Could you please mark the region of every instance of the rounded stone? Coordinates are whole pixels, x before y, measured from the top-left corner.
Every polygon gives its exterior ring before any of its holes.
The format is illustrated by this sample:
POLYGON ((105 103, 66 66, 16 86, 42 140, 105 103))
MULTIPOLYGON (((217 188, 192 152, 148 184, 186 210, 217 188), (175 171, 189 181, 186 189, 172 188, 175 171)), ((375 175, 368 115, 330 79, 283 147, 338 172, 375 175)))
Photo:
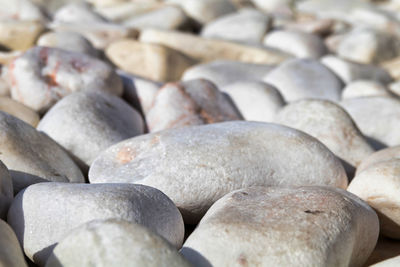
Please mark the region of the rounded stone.
POLYGON ((11 205, 14 196, 13 189, 12 179, 8 170, 6 166, 0 161, 0 216, 1 220, 6 218, 9 207, 11 205))
POLYGON ((392 94, 385 86, 378 82, 371 80, 358 80, 347 84, 347 85, 343 90, 342 95, 342 99, 356 98, 358 97, 379 96, 393 96, 393 92, 392 94))
POLYGON ((0 265, 6 267, 26 267, 28 266, 25 261, 23 253, 17 238, 14 232, 10 226, 4 221, 0 219, 0 265))
POLYGON ((0 97, 0 110, 3 111, 20 119, 32 126, 36 127, 39 122, 40 118, 38 114, 30 108, 8 97, 0 97))
POLYGON ((395 147, 391 147, 377 151, 369 156, 369 157, 365 158, 358 167, 357 170, 357 174, 358 174, 364 170, 375 164, 382 162, 387 161, 394 159, 399 159, 400 161, 400 146, 393 146, 395 147))

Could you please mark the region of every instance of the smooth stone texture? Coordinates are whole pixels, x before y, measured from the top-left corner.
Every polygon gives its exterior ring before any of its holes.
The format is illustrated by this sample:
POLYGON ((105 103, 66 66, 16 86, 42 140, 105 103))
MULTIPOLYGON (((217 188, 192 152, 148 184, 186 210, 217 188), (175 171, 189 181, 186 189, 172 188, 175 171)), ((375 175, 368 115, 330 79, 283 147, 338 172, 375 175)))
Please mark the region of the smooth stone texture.
POLYGON ((263 45, 281 50, 286 53, 291 54, 299 58, 319 58, 326 54, 327 50, 322 39, 316 35, 303 32, 299 31, 287 30, 279 30, 270 32, 266 35, 263 41, 263 45))
POLYGON ((84 223, 94 220, 103 219, 117 218, 141 224, 164 237, 175 246, 179 248, 182 243, 184 234, 184 227, 181 215, 171 200, 158 190, 147 186, 124 184, 96 184, 41 183, 30 186, 17 195, 9 211, 8 222, 15 231, 19 241, 23 246, 26 256, 40 266, 44 266, 54 247, 73 229, 84 223))
POLYGON ((370 64, 361 64, 353 62, 331 55, 322 58, 320 62, 330 69, 346 83, 358 80, 372 80, 386 84, 390 83, 393 79, 387 71, 381 67, 370 64))
POLYGON ((360 165, 358 166, 357 170, 357 174, 361 173, 361 172, 370 167, 376 164, 381 162, 388 161, 396 159, 400 160, 400 146, 393 146, 395 147, 391 147, 377 151, 362 161, 360 165))
POLYGON ((98 53, 87 39, 80 34, 75 32, 49 32, 40 36, 37 42, 37 46, 42 46, 59 48, 70 51, 75 52, 84 53, 94 57, 98 56, 98 53))
POLYGON ((272 21, 271 17, 255 9, 244 9, 237 12, 221 17, 205 25, 202 29, 201 36, 208 38, 213 38, 251 44, 261 44, 263 38, 269 29, 272 21))
MULTIPOLYGON (((13 190, 13 186, 12 179, 8 170, 4 163, 0 161, 0 218, 2 219, 6 219, 8 210, 13 200, 14 195, 13 190)), ((0 266, 1 264, 1 250, 0 248, 0 266)), ((0 230, 1 228, 1 223, 0 225, 0 230)), ((0 246, 1 248, 1 243, 0 246)))
POLYGON ((105 6, 95 6, 95 11, 107 19, 114 22, 119 23, 123 22, 131 18, 145 13, 150 12, 156 9, 164 6, 164 3, 161 3, 157 0, 146 0, 144 1, 135 1, 121 2, 113 5, 105 6))
POLYGON ((264 185, 268 186, 279 185, 285 186, 294 185, 327 185, 345 188, 347 184, 347 178, 343 167, 338 159, 322 144, 315 139, 299 131, 279 125, 264 123, 236 121, 199 126, 187 127, 149 134, 127 140, 111 147, 102 153, 93 163, 89 171, 89 179, 91 183, 117 182, 138 183, 156 187, 168 195, 180 209, 184 217, 186 223, 192 224, 197 223, 211 205, 221 197, 233 190, 254 185, 264 185))
POLYGON ((16 20, 39 21, 44 21, 46 20, 45 16, 38 6, 33 3, 32 1, 28 0, 0 0, 0 4, 1 16, 3 20, 16 20))
POLYGON ((282 94, 286 101, 290 102, 307 98, 322 99, 334 101, 339 101, 341 96, 342 84, 341 80, 330 70, 316 60, 308 59, 294 59, 286 61, 271 71, 264 77, 264 81, 275 86, 282 94))
POLYGON ((269 48, 263 47, 246 45, 228 41, 203 38, 196 35, 174 31, 165 31, 153 29, 147 29, 141 32, 139 39, 141 42, 152 43, 166 46, 177 50, 201 62, 207 62, 220 59, 223 60, 232 60, 250 63, 267 64, 274 64, 279 63, 290 57, 289 55, 269 48))
POLYGON ((184 257, 197 266, 362 266, 372 251, 378 238, 379 230, 379 223, 376 213, 364 202, 352 194, 338 188, 314 186, 310 187, 285 188, 273 187, 256 187, 238 190, 230 193, 216 202, 205 215, 196 229, 186 241, 181 251, 184 257))
POLYGON ((388 85, 390 92, 391 92, 397 96, 400 97, 400 81, 395 81, 397 82, 394 82, 388 85))
POLYGON ((76 3, 72 3, 65 5, 59 9, 57 11, 54 15, 54 21, 58 22, 69 23, 85 23, 85 24, 106 22, 106 20, 100 15, 93 11, 91 7, 87 3, 83 2, 76 3))
MULTIPOLYGON (((324 36, 333 32, 337 23, 335 20, 329 19, 320 19, 314 18, 310 20, 303 20, 305 21, 300 20, 291 22, 289 22, 283 25, 284 30, 299 31, 320 36, 324 36)), ((328 38, 333 35, 331 35, 326 38, 328 38)))
POLYGON ((11 94, 13 99, 20 102, 38 112, 42 113, 48 109, 63 97, 75 91, 92 89, 97 90, 103 90, 118 95, 122 95, 122 82, 111 66, 100 60, 84 54, 67 51, 58 48, 38 47, 34 47, 13 61, 9 66, 5 74, 11 87, 11 94))
POLYGON ((215 84, 220 88, 227 85, 238 82, 245 82, 262 81, 263 77, 275 67, 273 65, 263 64, 256 64, 233 61, 219 60, 208 63, 196 65, 186 70, 183 75, 181 79, 185 81, 194 79, 203 78, 211 81, 215 84))
POLYGON ((8 97, 0 97, 0 110, 14 116, 23 121, 29 124, 34 127, 36 127, 39 122, 40 118, 38 114, 34 111, 28 107, 8 97))
POLYGON ((196 61, 181 53, 173 49, 160 45, 155 44, 143 43, 133 40, 125 39, 113 43, 104 51, 109 59, 120 68, 130 73, 138 75, 153 80, 162 82, 179 80, 183 72, 188 68, 196 63, 196 61))
POLYGON ((262 10, 267 13, 281 13, 285 14, 289 12, 290 7, 292 0, 251 0, 251 1, 255 6, 261 10, 262 10))
POLYGON ((394 95, 385 87, 385 86, 378 82, 371 80, 356 80, 358 81, 351 82, 346 85, 342 92, 342 99, 356 98, 358 97, 379 96, 387 96, 389 97, 394 95))
POLYGON ((393 146, 400 145, 400 134, 398 130, 398 126, 400 122, 400 100, 392 97, 370 97, 356 98, 343 100, 340 104, 351 116, 361 131, 367 138, 370 138, 371 143, 377 150, 388 146, 393 146))
POLYGON ((397 82, 400 78, 400 57, 396 57, 396 58, 383 62, 382 66, 397 82))
POLYGON ((145 118, 150 132, 155 132, 172 128, 179 128, 189 126, 208 124, 225 121, 242 120, 241 116, 237 111, 234 105, 224 96, 212 82, 202 79, 196 79, 183 82, 173 83, 168 83, 158 90, 151 107, 147 113, 145 118))
POLYGON ((0 129, 2 133, 0 136, 0 148, 1 150, 0 159, 7 167, 10 171, 13 181, 14 192, 18 192, 22 189, 34 183, 47 181, 70 182, 84 183, 84 177, 79 169, 63 149, 54 141, 46 135, 39 132, 31 126, 20 120, 4 112, 0 112, 0 129))
POLYGON ((245 120, 250 121, 273 122, 276 114, 285 104, 282 96, 278 90, 274 86, 261 82, 235 82, 237 83, 230 84, 220 88, 220 90, 229 96, 245 120))
POLYGON ((400 256, 397 256, 375 264, 373 265, 370 266, 372 267, 396 267, 400 265, 400 256))
POLYGON ((40 22, 36 21, 16 21, 0 21, 0 45, 12 50, 26 50, 33 46, 37 38, 44 29, 44 25, 40 22))
POLYGON ((17 238, 14 232, 8 224, 4 221, 0 219, 0 266, 9 267, 26 267, 28 266, 25 261, 23 253, 17 238))
POLYGON ((110 146, 121 141, 144 133, 144 123, 140 114, 126 103, 118 97, 105 93, 89 91, 89 92, 82 91, 69 95, 60 101, 48 111, 37 126, 37 130, 42 131, 62 146, 78 159, 90 166, 94 158, 110 146))
POLYGON ((337 156, 344 162, 344 166, 350 177, 354 175, 355 169, 360 163, 364 159, 374 152, 374 150, 363 136, 348 113, 339 106, 329 101, 317 100, 303 100, 286 105, 276 116, 275 122, 300 130, 316 138, 324 144, 337 156))
POLYGON ((400 160, 394 158, 393 160, 377 163, 357 174, 351 182, 347 190, 358 196, 367 202, 370 206, 376 210, 380 219, 380 223, 381 233, 390 238, 400 239, 400 198, 398 195, 398 189, 400 185, 400 160))
POLYGON ((107 220, 98 220, 89 222, 72 231, 62 240, 58 244, 53 251, 46 264, 46 267, 72 267, 79 266, 83 267, 100 266, 125 266, 140 267, 144 266, 165 267, 188 267, 190 266, 172 245, 158 235, 141 225, 118 219, 109 219, 107 220))

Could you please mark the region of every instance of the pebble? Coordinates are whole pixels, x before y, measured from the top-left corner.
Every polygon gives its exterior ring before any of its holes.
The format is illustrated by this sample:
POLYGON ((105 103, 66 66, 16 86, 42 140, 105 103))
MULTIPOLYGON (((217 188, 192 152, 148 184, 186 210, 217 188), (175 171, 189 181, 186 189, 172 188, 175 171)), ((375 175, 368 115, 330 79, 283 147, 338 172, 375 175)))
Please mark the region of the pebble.
POLYGON ((68 4, 57 10, 54 16, 54 22, 71 23, 102 23, 107 21, 98 14, 94 12, 88 4, 83 2, 74 3, 68 4))
POLYGON ((14 232, 10 226, 4 221, 0 219, 0 265, 4 266, 15 267, 26 267, 28 266, 25 261, 23 253, 17 238, 14 232))
POLYGON ((378 163, 379 163, 396 159, 400 160, 400 146, 395 146, 379 150, 372 154, 368 157, 364 159, 358 167, 357 170, 357 174, 361 173, 361 172, 370 167, 378 163))
POLYGON ((385 96, 389 97, 394 95, 385 87, 385 86, 378 82, 371 80, 356 80, 358 81, 351 82, 347 84, 342 93, 342 99, 356 98, 358 97, 379 96, 385 96))
POLYGON ((379 223, 376 213, 364 202, 352 194, 340 189, 313 186, 311 187, 285 188, 271 187, 256 187, 243 189, 232 192, 219 200, 211 207, 195 230, 186 241, 181 251, 184 257, 197 266, 362 266, 374 248, 379 235, 379 223))
POLYGON ((144 133, 144 123, 140 114, 121 99, 113 95, 99 92, 89 91, 83 91, 69 95, 60 101, 48 111, 37 126, 37 130, 42 131, 66 149, 75 157, 87 164, 89 166, 95 157, 110 146, 121 141, 144 133))
POLYGON ((97 220, 89 222, 72 231, 56 245, 46 264, 46 267, 68 267, 79 266, 83 267, 96 266, 130 266, 134 267, 149 266, 165 266, 188 267, 191 265, 186 262, 176 249, 163 238, 145 227, 137 224, 119 219, 109 219, 107 220, 97 220))
POLYGON ((340 161, 321 143, 305 133, 279 125, 265 123, 233 121, 208 125, 187 127, 149 134, 126 140, 111 147, 102 153, 92 164, 89 171, 89 179, 91 183, 119 182, 143 184, 157 188, 162 191, 171 198, 183 214, 185 222, 190 224, 197 223, 211 205, 221 197, 233 190, 254 185, 279 185, 283 186, 298 185, 328 185, 343 188, 347 187, 347 177, 340 161), (283 146, 291 149, 281 150, 283 146))
MULTIPOLYGON (((0 161, 0 216, 1 220, 6 218, 9 207, 12 203, 14 194, 13 193, 13 186, 12 179, 8 170, 4 163, 0 161)), ((1 226, 2 224, 0 222, 0 233, 1 231, 1 226)), ((0 252, 0 263, 1 261, 1 250, 0 252)))
POLYGON ((84 177, 79 169, 76 165, 63 149, 54 141, 46 135, 41 133, 31 126, 24 122, 4 112, 0 112, 0 129, 2 133, 0 136, 0 151, 1 149, 0 159, 8 168, 12 177, 14 192, 17 193, 24 188, 34 183, 46 181, 71 182, 84 183, 84 177))
POLYGON ((312 59, 292 59, 284 62, 265 75, 264 81, 276 87, 282 94, 285 100, 288 102, 309 98, 330 100, 333 101, 339 101, 341 97, 342 86, 342 81, 331 71, 323 65, 317 61, 312 59))
POLYGON ((11 50, 27 50, 33 45, 40 34, 44 29, 44 25, 38 21, 21 21, 8 20, 4 21, 0 21, 0 45, 1 45, 11 50))
POLYGON ((99 184, 95 185, 83 184, 53 183, 39 183, 29 187, 17 195, 8 213, 8 222, 14 230, 20 243, 23 247, 26 256, 40 266, 44 266, 54 247, 73 229, 84 223, 94 220, 118 218, 143 225, 162 236, 175 247, 180 247, 182 243, 184 234, 184 227, 181 215, 171 200, 158 190, 147 186, 123 184, 99 184))
POLYGON ((5 20, 38 21, 44 21, 46 20, 45 16, 38 6, 34 4, 34 1, 26 0, 11 0, 13 1, 5 0, 0 0, 1 19, 5 20))
POLYGON ((33 110, 18 102, 8 97, 0 97, 0 110, 9 114, 25 122, 33 127, 36 127, 39 122, 40 118, 38 114, 33 110))

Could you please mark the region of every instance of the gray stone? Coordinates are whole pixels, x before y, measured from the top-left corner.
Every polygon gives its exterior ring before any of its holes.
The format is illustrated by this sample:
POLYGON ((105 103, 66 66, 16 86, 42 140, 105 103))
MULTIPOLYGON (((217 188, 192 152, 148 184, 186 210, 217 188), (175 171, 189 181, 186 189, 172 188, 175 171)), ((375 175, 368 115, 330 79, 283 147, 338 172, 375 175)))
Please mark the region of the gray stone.
MULTIPOLYGON (((0 160, 0 217, 1 219, 5 219, 10 205, 13 199, 14 194, 13 191, 13 186, 12 179, 8 170, 6 166, 0 160)), ((0 230, 1 228, 1 223, 0 225, 0 230)), ((0 257, 0 262, 1 260, 1 256, 0 257)), ((1 251, 0 254, 1 255, 1 251)))
POLYGON ((358 81, 351 82, 348 84, 346 86, 343 90, 342 95, 342 99, 373 96, 394 96, 385 86, 378 82, 371 80, 356 80, 358 81))
POLYGON ((104 18, 92 10, 90 6, 86 3, 82 2, 76 3, 71 3, 64 6, 57 10, 57 11, 54 15, 54 21, 58 22, 69 23, 98 23, 107 22, 104 18))
POLYGON ((14 232, 8 224, 2 220, 0 220, 0 265, 6 267, 26 267, 28 266, 25 261, 24 256, 17 238, 14 232))

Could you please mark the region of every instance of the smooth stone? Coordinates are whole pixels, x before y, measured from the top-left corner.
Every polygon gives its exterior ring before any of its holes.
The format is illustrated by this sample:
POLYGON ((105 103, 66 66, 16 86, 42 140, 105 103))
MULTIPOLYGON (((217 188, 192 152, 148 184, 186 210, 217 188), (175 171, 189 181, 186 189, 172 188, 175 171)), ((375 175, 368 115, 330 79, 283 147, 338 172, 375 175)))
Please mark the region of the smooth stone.
POLYGON ((156 9, 164 6, 164 4, 156 0, 144 0, 146 1, 124 2, 118 3, 113 5, 105 6, 95 6, 95 11, 102 16, 110 21, 114 22, 119 23, 126 21, 135 16, 150 12, 156 9))
POLYGON ((264 37, 263 44, 266 46, 278 49, 289 54, 291 54, 299 58, 319 58, 327 53, 327 49, 323 41, 319 36, 305 32, 289 30, 277 30, 269 33, 264 37))
POLYGON ((286 101, 290 102, 307 98, 322 99, 334 101, 339 101, 341 96, 342 82, 334 73, 316 60, 308 59, 293 59, 284 62, 264 76, 264 82, 274 85, 281 93, 286 101))
POLYGON ((176 4, 182 7, 185 12, 191 17, 200 23, 203 24, 207 23, 227 14, 232 13, 236 11, 234 4, 229 0, 167 0, 166 3, 172 4, 176 4))
POLYGON ((44 29, 44 25, 40 22, 36 21, 0 21, 0 45, 12 50, 26 50, 33 46, 37 38, 44 29))
POLYGON ((367 202, 370 206, 376 210, 380 219, 380 223, 381 233, 389 238, 400 239, 400 199, 396 190, 400 185, 400 160, 395 159, 374 164, 356 175, 349 185, 347 190, 351 192, 367 202))
POLYGON ((143 267, 141 266, 156 267, 160 266, 167 267, 171 266, 178 267, 187 267, 191 266, 178 252, 175 247, 170 244, 163 238, 147 228, 137 224, 119 219, 110 219, 106 220, 95 220, 82 225, 71 232, 57 244, 46 263, 46 267, 70 267, 79 266, 83 267, 102 266, 122 266, 143 267))
POLYGON ((361 131, 369 140, 374 147, 374 148, 379 149, 389 146, 393 146, 400 145, 400 134, 398 130, 398 126, 400 122, 400 100, 396 98, 379 96, 375 97, 368 97, 348 99, 343 100, 340 104, 351 116, 361 131))
POLYGON ((236 82, 247 82, 262 81, 264 76, 271 71, 274 67, 273 65, 265 64, 257 64, 223 60, 218 60, 207 63, 199 64, 191 67, 184 72, 182 78, 183 81, 202 78, 212 81, 215 84, 220 88, 236 82))
POLYGON ((261 44, 264 36, 270 28, 272 20, 271 17, 255 9, 243 9, 238 12, 226 15, 221 17, 206 24, 202 29, 201 36, 208 38, 212 38, 251 44, 261 44))
POLYGON ((221 197, 233 190, 255 185, 271 186, 276 185, 288 186, 293 185, 327 185, 346 188, 347 184, 347 177, 341 162, 323 144, 306 134, 284 126, 266 123, 234 121, 200 126, 185 127, 149 134, 126 140, 111 147, 102 153, 93 163, 89 171, 89 179, 91 183, 118 182, 144 184, 158 188, 170 197, 181 211, 186 223, 192 224, 197 223, 211 205, 221 197))
MULTIPOLYGON (((8 210, 13 200, 14 195, 13 190, 13 186, 12 179, 9 172, 7 168, 1 160, 0 163, 0 218, 2 219, 6 219, 8 210)), ((0 250, 0 266, 1 264, 1 252, 1 248, 0 250)), ((1 235, 1 223, 0 225, 0 237, 1 235)), ((1 243, 0 246, 1 247, 1 243)))
POLYGON ((365 158, 358 167, 356 175, 357 174, 361 173, 361 172, 370 167, 378 163, 379 163, 396 159, 400 160, 400 146, 393 146, 395 147, 391 147, 377 151, 369 156, 369 157, 365 158))
POLYGON ((274 86, 261 82, 235 82, 237 83, 230 84, 220 88, 220 90, 229 96, 245 120, 250 121, 273 122, 277 113, 285 104, 282 96, 278 90, 274 86))
POLYGON ((290 12, 290 9, 293 1, 291 0, 267 0, 269 1, 261 0, 251 0, 252 3, 258 8, 263 11, 267 13, 271 13, 286 14, 290 12))
POLYGON ((45 21, 46 17, 37 5, 35 5, 32 1, 28 0, 0 0, 0 4, 1 16, 2 20, 15 20, 38 21, 45 21))
POLYGON ((377 244, 374 250, 367 261, 364 266, 374 266, 372 265, 386 260, 397 256, 400 255, 400 241, 398 240, 390 239, 383 236, 380 236, 378 240, 377 244))
POLYGON ((79 184, 57 183, 40 183, 28 187, 17 195, 8 213, 8 222, 15 231, 19 241, 22 246, 27 257, 40 266, 44 266, 54 247, 73 229, 92 220, 117 218, 144 225, 162 236, 173 245, 179 248, 182 244, 184 233, 184 224, 180 213, 170 199, 157 189, 141 185, 121 184, 79 184))
POLYGON ((0 112, 0 129, 2 133, 0 140, 0 148, 1 150, 0 159, 7 167, 10 171, 13 181, 14 192, 17 193, 22 189, 34 183, 50 181, 65 182, 73 182, 84 183, 84 177, 79 169, 76 165, 63 149, 54 141, 46 135, 37 131, 36 129, 22 121, 4 112, 0 112))
POLYGON ((232 192, 219 200, 211 207, 195 230, 185 242, 181 252, 186 259, 197 266, 362 266, 374 248, 379 235, 379 222, 376 214, 366 203, 347 191, 330 187, 312 186, 308 187, 282 188, 276 187, 256 187, 243 189, 232 192))
MULTIPOLYGON (((300 21, 296 21, 287 23, 282 27, 286 30, 293 31, 299 31, 303 32, 320 36, 324 36, 333 32, 335 27, 336 21, 331 19, 316 19, 314 18, 310 20, 300 21)), ((325 48, 326 50, 326 46, 324 44, 325 48)))
POLYGON ((93 11, 91 7, 87 3, 83 2, 78 2, 76 3, 72 3, 65 5, 59 9, 57 11, 54 15, 53 20, 57 22, 68 23, 83 23, 87 24, 94 23, 102 23, 107 21, 102 16, 93 11))
POLYGON ((139 15, 134 16, 131 18, 124 21, 123 25, 140 29, 150 28, 154 28, 166 30, 176 30, 183 29, 190 24, 190 19, 185 13, 179 6, 164 6, 139 15))
POLYGON ((87 92, 83 91, 69 95, 60 101, 48 111, 37 126, 37 130, 42 131, 62 146, 74 156, 85 163, 89 166, 95 157, 110 146, 124 140, 144 133, 144 123, 140 114, 117 96, 99 92, 89 91, 87 92))
MULTIPOLYGON (((96 7, 105 7, 109 6, 118 5, 118 4, 127 2, 130 0, 87 0, 85 1, 91 4, 96 7)), ((151 1, 149 0, 144 0, 147 1, 151 1)))
POLYGON ((8 97, 0 97, 0 110, 9 114, 25 122, 34 127, 36 127, 39 122, 40 118, 38 114, 34 111, 28 107, 8 97))
POLYGON ((17 238, 14 232, 10 226, 4 221, 0 219, 0 265, 6 267, 28 267, 25 261, 23 253, 17 238))
POLYGON ((122 95, 122 82, 111 66, 103 61, 84 54, 67 51, 58 48, 40 47, 34 47, 14 60, 9 66, 5 74, 11 87, 11 94, 13 99, 41 113, 47 110, 59 100, 65 96, 75 91, 92 89, 99 90, 103 90, 118 95, 122 95))
POLYGON ((212 82, 202 79, 196 79, 183 82, 172 83, 168 83, 159 89, 154 99, 151 107, 145 117, 149 131, 150 133, 172 128, 179 128, 188 126, 201 125, 227 121, 239 120, 243 119, 237 111, 235 107, 218 89, 212 82))
POLYGON ((270 48, 246 45, 228 41, 204 38, 191 34, 174 31, 167 31, 152 29, 147 29, 141 32, 139 39, 142 42, 149 43, 153 43, 166 46, 179 51, 201 62, 208 62, 220 59, 221 60, 232 60, 250 63, 267 64, 273 64, 280 63, 291 56, 288 55, 270 48))
POLYGON ((350 32, 349 32, 339 45, 337 53, 341 57, 345 59, 360 63, 371 64, 377 64, 400 55, 400 47, 399 49, 400 40, 395 36, 388 33, 380 32, 372 29, 360 28, 355 28, 350 32))
POLYGON ((389 97, 394 95, 385 87, 385 86, 380 83, 376 81, 370 80, 359 80, 348 83, 342 92, 342 99, 357 98, 357 97, 380 96, 387 96, 389 97))
POLYGON ((196 61, 185 55, 173 49, 160 45, 148 43, 143 43, 133 40, 126 39, 117 41, 108 46, 105 52, 108 58, 121 69, 133 74, 134 74, 153 80, 162 82, 179 80, 183 72, 188 68, 196 63, 196 61))
MULTIPOLYGON (((6 97, 10 96, 10 89, 8 84, 4 78, 3 80, 3 76, 2 78, 0 73, 0 97, 6 97)), ((0 72, 1 74, 1 70, 0 72)))
POLYGON ((400 97, 400 81, 396 81, 396 82, 391 83, 388 85, 390 92, 394 94, 399 97, 400 97))
POLYGON ((44 12, 49 16, 54 16, 57 10, 68 4, 82 2, 82 0, 29 0, 31 1, 36 5, 44 12))
POLYGON ((349 16, 353 22, 352 24, 356 26, 360 26, 372 28, 381 31, 385 32, 398 33, 397 28, 400 26, 399 21, 392 13, 387 11, 380 8, 373 7, 367 6, 369 7, 363 7, 354 9, 349 16))
POLYGON ((37 45, 40 46, 53 47, 75 52, 83 53, 94 57, 98 56, 98 52, 96 50, 88 40, 80 34, 75 32, 48 32, 42 35, 41 35, 37 42, 37 45))
POLYGON ((382 66, 397 82, 400 78, 400 57, 396 57, 396 58, 388 60, 388 61, 382 63, 382 66))
POLYGON ((361 64, 354 62, 349 61, 332 55, 328 55, 321 59, 321 63, 330 69, 339 77, 346 83, 358 80, 373 80, 385 84, 391 83, 393 79, 389 73, 384 69, 378 66, 370 64, 361 64))
POLYGON ((316 138, 325 145, 337 156, 342 160, 349 177, 353 176, 356 168, 361 162, 364 159, 375 151, 368 143, 348 113, 338 105, 332 102, 320 100, 301 100, 287 105, 280 111, 276 117, 275 122, 300 130, 316 138))

